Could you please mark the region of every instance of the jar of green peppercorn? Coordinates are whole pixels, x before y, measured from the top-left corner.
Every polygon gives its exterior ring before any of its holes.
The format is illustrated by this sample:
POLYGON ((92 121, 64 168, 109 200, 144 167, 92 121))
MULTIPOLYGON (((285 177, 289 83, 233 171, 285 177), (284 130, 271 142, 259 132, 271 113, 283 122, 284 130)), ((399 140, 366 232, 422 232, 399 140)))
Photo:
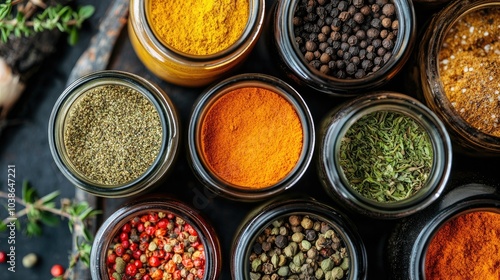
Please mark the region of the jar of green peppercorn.
POLYGON ((377 92, 358 97, 335 108, 322 120, 319 142, 318 168, 321 181, 331 197, 351 210, 370 217, 384 219, 398 218, 412 214, 423 209, 437 199, 444 190, 449 177, 452 160, 451 142, 445 127, 435 114, 417 100, 404 94, 389 92, 377 92))
POLYGON ((222 253, 217 235, 212 227, 201 214, 190 206, 172 197, 161 195, 148 195, 135 200, 124 205, 106 219, 99 229, 94 240, 90 257, 92 279, 193 279, 214 280, 219 279, 222 265, 221 259, 222 253))
POLYGON ((306 85, 319 91, 338 96, 352 96, 385 84, 399 72, 409 57, 415 42, 416 25, 413 5, 411 0, 345 1, 316 0, 312 1, 290 0, 292 1, 277 1, 274 9, 272 41, 276 49, 280 64, 288 76, 300 84, 306 85))
POLYGON ((234 239, 230 262, 232 279, 251 280, 288 279, 367 279, 367 257, 364 245, 355 227, 345 215, 336 209, 310 198, 285 196, 275 199, 260 206, 253 210, 241 224, 234 239))
POLYGON ((66 178, 76 186, 94 195, 106 197, 126 197, 146 191, 159 184, 166 175, 178 153, 179 137, 179 122, 175 108, 166 93, 157 86, 134 74, 117 71, 101 71, 84 76, 67 87, 57 101, 50 116, 48 133, 51 152, 58 167, 66 178))

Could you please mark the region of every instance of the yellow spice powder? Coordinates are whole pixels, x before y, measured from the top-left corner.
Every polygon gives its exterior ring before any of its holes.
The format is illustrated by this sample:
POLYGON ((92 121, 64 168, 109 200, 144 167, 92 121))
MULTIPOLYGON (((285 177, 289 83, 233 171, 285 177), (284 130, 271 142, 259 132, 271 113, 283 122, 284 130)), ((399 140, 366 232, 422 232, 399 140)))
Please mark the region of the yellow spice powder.
POLYGON ((169 47, 181 52, 193 55, 210 55, 225 50, 235 43, 241 36, 246 26, 249 16, 249 4, 248 0, 157 0, 153 1, 149 1, 149 23, 155 34, 161 42, 169 47))

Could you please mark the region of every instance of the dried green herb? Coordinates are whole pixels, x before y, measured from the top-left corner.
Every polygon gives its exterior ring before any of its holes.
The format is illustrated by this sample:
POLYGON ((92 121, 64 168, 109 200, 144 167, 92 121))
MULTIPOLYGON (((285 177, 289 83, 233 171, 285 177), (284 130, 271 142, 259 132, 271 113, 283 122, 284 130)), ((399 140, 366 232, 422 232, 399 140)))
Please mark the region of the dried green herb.
POLYGON ((396 112, 388 111, 378 111, 362 117, 349 128, 341 142, 339 154, 340 165, 351 187, 365 197, 380 202, 392 202, 408 198, 413 195, 424 186, 430 174, 433 163, 433 148, 428 134, 413 118, 396 112))
POLYGON ((89 89, 71 106, 65 125, 64 136, 64 143, 69 158, 77 170, 84 176, 90 180, 105 185, 119 185, 139 178, 153 163, 160 151, 163 133, 159 114, 153 103, 137 90, 122 85, 105 85, 89 89))

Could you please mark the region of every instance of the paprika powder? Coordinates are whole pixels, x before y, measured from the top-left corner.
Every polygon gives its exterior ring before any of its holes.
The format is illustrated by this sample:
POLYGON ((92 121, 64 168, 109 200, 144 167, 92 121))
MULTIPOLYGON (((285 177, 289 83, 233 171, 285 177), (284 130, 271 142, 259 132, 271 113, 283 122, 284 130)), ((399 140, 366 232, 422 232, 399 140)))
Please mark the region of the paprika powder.
POLYGON ((257 189, 269 187, 284 179, 295 167, 301 155, 303 144, 303 131, 301 120, 292 104, 280 94, 266 88, 253 86, 236 88, 225 93, 215 101, 208 109, 202 120, 200 137, 202 156, 213 173, 224 181, 242 188, 257 189))
POLYGON ((481 211, 477 211, 461 215, 449 221, 441 227, 431 241, 426 254, 425 263, 425 279, 440 279, 444 280, 459 279, 500 279, 500 214, 491 212, 481 211))

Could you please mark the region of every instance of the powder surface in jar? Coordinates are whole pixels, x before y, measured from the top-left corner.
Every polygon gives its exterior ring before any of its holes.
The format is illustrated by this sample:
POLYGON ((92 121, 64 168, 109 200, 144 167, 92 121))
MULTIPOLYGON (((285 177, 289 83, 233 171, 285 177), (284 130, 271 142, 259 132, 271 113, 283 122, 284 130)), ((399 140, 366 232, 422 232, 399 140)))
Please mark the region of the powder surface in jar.
POLYGON ((226 93, 211 105, 202 121, 201 134, 201 143, 203 156, 213 172, 223 180, 243 188, 263 188, 271 186, 286 177, 295 166, 301 154, 303 142, 303 134, 301 121, 295 109, 287 100, 277 93, 263 88, 253 87, 238 88, 226 93))
POLYGON ((149 1, 149 23, 155 34, 164 44, 176 50, 193 55, 210 55, 225 50, 235 43, 241 36, 246 26, 249 16, 249 0, 156 0, 154 1, 149 1))
POLYGON ((468 13, 458 20, 452 27, 447 34, 439 54, 439 70, 445 93, 457 113, 470 125, 485 133, 500 137, 500 127, 499 123, 500 111, 500 8, 488 8, 468 13))
POLYGON ((151 166, 158 154, 162 143, 162 129, 158 112, 150 101, 136 90, 120 85, 107 85, 96 87, 88 90, 79 97, 71 107, 66 120, 64 132, 64 144, 70 160, 76 170, 91 181, 101 184, 108 185, 122 184, 138 178, 151 166))
POLYGON ((460 279, 500 279, 500 214, 491 212, 472 212, 457 217, 443 225, 438 231, 431 241, 426 254, 425 263, 425 271, 426 279, 441 279, 445 280, 460 279))

